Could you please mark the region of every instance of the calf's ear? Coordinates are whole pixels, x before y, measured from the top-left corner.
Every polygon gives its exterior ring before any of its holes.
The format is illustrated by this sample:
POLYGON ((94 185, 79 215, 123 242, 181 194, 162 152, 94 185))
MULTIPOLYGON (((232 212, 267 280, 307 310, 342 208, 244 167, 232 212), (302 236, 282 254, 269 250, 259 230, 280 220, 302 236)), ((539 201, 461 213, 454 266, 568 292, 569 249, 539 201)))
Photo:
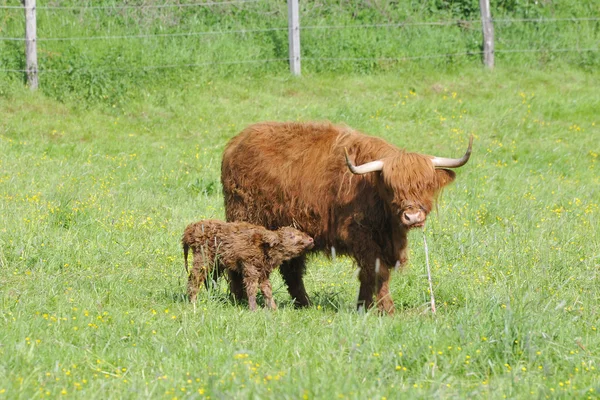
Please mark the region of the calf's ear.
POLYGON ((270 232, 270 231, 265 234, 264 239, 265 243, 266 243, 271 247, 275 246, 279 241, 279 236, 274 232, 270 232))
POLYGON ((263 239, 261 234, 257 232, 254 232, 252 235, 251 239, 252 243, 256 246, 261 246, 259 245, 263 244, 263 239))
POLYGON ((447 169, 437 169, 435 170, 436 174, 436 177, 438 189, 442 188, 448 184, 454 181, 456 175, 454 171, 447 169))
POLYGON ((264 233, 262 233, 262 234, 258 232, 254 233, 252 239, 254 244, 259 245, 263 245, 269 247, 273 247, 278 241, 278 235, 273 232, 268 231, 264 233))

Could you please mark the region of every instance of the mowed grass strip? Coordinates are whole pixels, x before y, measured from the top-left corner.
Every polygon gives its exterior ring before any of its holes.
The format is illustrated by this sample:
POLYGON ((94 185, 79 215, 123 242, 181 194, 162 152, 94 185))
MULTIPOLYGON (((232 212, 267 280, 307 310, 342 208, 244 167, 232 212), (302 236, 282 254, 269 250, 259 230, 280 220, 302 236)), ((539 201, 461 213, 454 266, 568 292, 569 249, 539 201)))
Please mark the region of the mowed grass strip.
POLYGON ((129 101, 105 108, 90 108, 58 103, 27 91, 14 90, 0 99, 0 397, 153 398, 362 398, 432 397, 593 398, 598 397, 600 271, 599 210, 600 76, 569 69, 557 71, 498 70, 491 74, 475 69, 452 73, 428 71, 412 75, 272 77, 262 79, 218 80, 190 77, 188 87, 143 89, 129 101), (253 312, 229 299, 225 281, 209 292, 203 290, 195 307, 187 302, 180 236, 190 221, 225 216, 219 178, 221 153, 226 141, 248 124, 263 120, 327 120, 348 125, 414 151, 450 157, 462 155, 470 134, 476 136, 472 160, 458 171, 457 181, 442 193, 437 211, 431 214, 426 228, 437 306, 435 317, 428 310, 429 297, 421 230, 410 232, 410 267, 392 276, 392 291, 398 312, 392 317, 354 311, 358 284, 351 259, 315 256, 310 259, 305 281, 314 306, 296 311, 277 272, 272 277, 278 312, 253 312))

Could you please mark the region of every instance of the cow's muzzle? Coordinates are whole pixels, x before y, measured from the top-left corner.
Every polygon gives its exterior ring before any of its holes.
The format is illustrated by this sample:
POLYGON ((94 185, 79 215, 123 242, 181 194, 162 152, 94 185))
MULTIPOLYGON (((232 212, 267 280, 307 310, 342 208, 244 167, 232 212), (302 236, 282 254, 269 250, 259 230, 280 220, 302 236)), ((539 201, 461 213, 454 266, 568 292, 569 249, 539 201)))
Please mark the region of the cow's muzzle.
POLYGON ((410 209, 402 211, 400 218, 402 224, 409 228, 413 228, 420 227, 424 226, 426 219, 426 214, 423 210, 419 209, 410 209))

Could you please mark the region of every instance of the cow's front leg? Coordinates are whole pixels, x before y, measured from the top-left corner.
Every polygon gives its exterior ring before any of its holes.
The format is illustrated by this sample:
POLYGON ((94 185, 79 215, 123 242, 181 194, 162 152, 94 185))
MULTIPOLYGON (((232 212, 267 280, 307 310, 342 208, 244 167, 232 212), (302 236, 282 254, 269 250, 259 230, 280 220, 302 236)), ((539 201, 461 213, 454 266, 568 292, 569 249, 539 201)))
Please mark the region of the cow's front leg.
POLYGON ((310 305, 310 301, 303 282, 303 275, 305 271, 305 256, 301 256, 285 262, 280 266, 280 272, 284 281, 288 287, 288 291, 294 302, 297 307, 305 307, 310 305))
POLYGON ((364 310, 365 311, 371 307, 373 303, 373 299, 375 284, 374 270, 370 268, 366 267, 360 267, 359 276, 360 285, 359 292, 357 302, 357 309, 360 311, 364 310))
POLYGON ((379 309, 384 312, 388 314, 393 314, 395 310, 394 304, 389 290, 390 276, 390 269, 386 266, 381 263, 377 269, 376 267, 376 276, 377 298, 377 304, 379 309))
POLYGON ((390 314, 394 312, 394 305, 389 290, 390 268, 382 259, 383 255, 392 250, 389 246, 383 250, 378 243, 371 239, 373 232, 355 224, 349 236, 353 238, 351 246, 355 258, 360 269, 359 274, 360 286, 357 305, 359 309, 363 307, 368 310, 373 304, 373 296, 376 294, 377 305, 380 310, 390 314))
POLYGON ((379 259, 375 258, 374 261, 369 261, 361 265, 359 274, 360 286, 357 306, 359 310, 364 307, 366 309, 370 308, 373 304, 373 297, 376 293, 376 304, 380 310, 388 314, 394 314, 394 304, 389 290, 390 272, 390 268, 382 263, 379 259))
POLYGON ((383 254, 387 255, 386 259, 393 264, 388 267, 398 267, 401 269, 407 264, 408 258, 408 249, 407 230, 399 223, 401 222, 392 221, 392 234, 390 238, 392 240, 387 240, 383 248, 383 254))

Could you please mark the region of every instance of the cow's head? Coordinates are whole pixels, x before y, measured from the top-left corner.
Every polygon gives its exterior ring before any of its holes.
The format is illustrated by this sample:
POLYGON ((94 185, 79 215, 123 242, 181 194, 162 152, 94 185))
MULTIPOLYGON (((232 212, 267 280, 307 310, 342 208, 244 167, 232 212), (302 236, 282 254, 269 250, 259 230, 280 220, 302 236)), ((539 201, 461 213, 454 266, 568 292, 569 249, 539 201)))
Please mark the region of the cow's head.
POLYGON ((413 153, 404 152, 356 166, 351 162, 346 150, 346 163, 350 171, 354 174, 364 174, 376 172, 380 172, 378 183, 380 193, 404 227, 409 228, 422 227, 425 223, 428 214, 431 210, 437 194, 441 188, 454 180, 456 173, 446 168, 455 168, 465 165, 470 157, 473 138, 471 136, 468 148, 464 156, 458 159, 445 158, 413 153))

